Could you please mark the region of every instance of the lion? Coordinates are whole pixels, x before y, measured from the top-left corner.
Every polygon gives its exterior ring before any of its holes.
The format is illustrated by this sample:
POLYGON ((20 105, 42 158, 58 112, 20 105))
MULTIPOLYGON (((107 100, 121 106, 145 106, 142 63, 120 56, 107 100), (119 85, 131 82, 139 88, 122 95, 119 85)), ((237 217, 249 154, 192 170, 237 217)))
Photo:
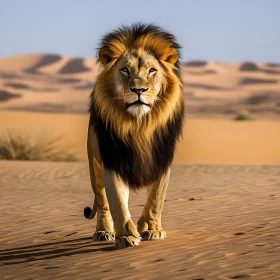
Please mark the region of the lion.
POLYGON ((161 226, 161 215, 169 180, 172 160, 174 156, 175 146, 182 134, 184 114, 184 103, 182 82, 179 59, 180 46, 173 35, 155 25, 146 25, 141 23, 130 26, 124 26, 104 36, 98 50, 98 61, 102 68, 96 80, 95 86, 90 96, 88 136, 87 144, 90 175, 92 188, 95 196, 93 207, 85 207, 84 212, 85 218, 92 219, 97 212, 97 220, 96 231, 93 236, 94 241, 115 240, 114 247, 120 249, 139 245, 141 240, 166 239, 166 233, 161 226), (136 190, 147 187, 147 199, 137 226, 132 221, 128 206, 129 190, 136 190))

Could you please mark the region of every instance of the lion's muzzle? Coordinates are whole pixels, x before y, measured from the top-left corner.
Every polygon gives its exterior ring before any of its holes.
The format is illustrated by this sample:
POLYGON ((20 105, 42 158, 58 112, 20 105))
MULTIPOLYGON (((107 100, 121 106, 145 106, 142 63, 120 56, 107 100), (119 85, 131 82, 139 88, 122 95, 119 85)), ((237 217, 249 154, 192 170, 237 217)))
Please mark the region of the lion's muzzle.
POLYGON ((150 104, 148 104, 144 102, 140 99, 140 96, 139 99, 136 101, 132 103, 128 104, 126 104, 126 108, 128 108, 133 105, 138 105, 136 104, 141 105, 145 105, 149 107, 151 107, 150 104))

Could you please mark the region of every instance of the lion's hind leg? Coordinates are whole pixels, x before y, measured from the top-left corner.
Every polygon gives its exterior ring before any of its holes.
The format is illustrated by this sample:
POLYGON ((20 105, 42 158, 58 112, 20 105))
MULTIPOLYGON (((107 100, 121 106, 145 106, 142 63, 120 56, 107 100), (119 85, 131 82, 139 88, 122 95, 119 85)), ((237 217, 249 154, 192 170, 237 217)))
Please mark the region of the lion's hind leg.
POLYGON ((106 194, 102 172, 102 168, 98 161, 94 158, 91 145, 92 140, 89 132, 88 139, 88 154, 89 168, 92 188, 95 196, 94 203, 92 209, 89 207, 84 208, 84 214, 86 218, 90 219, 94 218, 94 217, 97 212, 97 220, 96 231, 93 236, 93 241, 106 241, 115 239, 114 227, 112 218, 110 212, 109 206, 106 194))
POLYGON ((95 160, 94 161, 94 168, 96 176, 96 189, 95 198, 97 206, 97 220, 96 231, 93 236, 93 241, 105 241, 114 240, 115 238, 114 228, 113 221, 111 215, 107 198, 104 183, 102 172, 102 168, 100 164, 95 160))
POLYGON ((151 185, 148 189, 148 196, 147 201, 142 212, 142 214, 138 222, 138 230, 141 236, 141 240, 166 239, 166 232, 162 229, 161 222, 161 214, 164 202, 169 181, 170 173, 170 167, 167 172, 161 177, 159 181, 151 185))

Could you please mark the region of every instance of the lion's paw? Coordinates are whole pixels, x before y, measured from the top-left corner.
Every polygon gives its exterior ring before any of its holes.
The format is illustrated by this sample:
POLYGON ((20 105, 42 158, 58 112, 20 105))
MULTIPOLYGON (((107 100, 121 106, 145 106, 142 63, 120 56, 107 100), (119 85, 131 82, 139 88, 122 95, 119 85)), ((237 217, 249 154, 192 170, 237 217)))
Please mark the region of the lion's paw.
POLYGON ((108 241, 115 240, 115 233, 106 231, 98 231, 94 233, 93 237, 93 241, 108 241))
POLYGON ((141 239, 140 237, 128 236, 123 236, 116 238, 115 243, 114 245, 115 249, 122 249, 130 247, 137 246, 140 244, 141 239))
POLYGON ((166 239, 167 235, 166 237, 166 232, 162 230, 149 230, 141 232, 140 233, 142 239, 140 240, 156 240, 161 239, 159 240, 166 239))

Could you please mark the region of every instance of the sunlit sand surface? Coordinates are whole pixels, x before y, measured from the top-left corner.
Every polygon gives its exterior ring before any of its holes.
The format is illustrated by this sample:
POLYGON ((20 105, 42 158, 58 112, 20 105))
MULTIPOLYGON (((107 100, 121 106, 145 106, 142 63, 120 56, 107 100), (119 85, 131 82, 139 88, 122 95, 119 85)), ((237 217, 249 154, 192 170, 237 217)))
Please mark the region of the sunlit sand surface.
MULTIPOLYGON (((179 164, 280 164, 280 122, 276 121, 254 121, 238 122, 230 120, 212 119, 197 119, 187 118, 185 122, 183 136, 177 148, 174 163, 179 164)), ((88 119, 88 115, 65 114, 0 111, 1 126, 0 127, 0 135, 2 135, 7 131, 22 132, 23 134, 36 135, 46 135, 46 137, 58 136, 62 136, 61 145, 68 145, 77 155, 81 160, 86 159, 86 146, 88 119)))
MULTIPOLYGON (((97 219, 89 221, 83 217, 83 207, 92 204, 93 196, 89 181, 87 163, 13 162, 0 161, 1 210, 0 231, 0 271, 1 279, 135 279, 143 278, 148 279, 278 279, 280 274, 279 220, 280 206, 279 200, 280 192, 280 166, 194 165, 174 165, 163 212, 163 226, 167 233, 168 239, 160 241, 144 241, 137 247, 115 251, 112 242, 94 243, 91 239, 97 219)), ((133 220, 138 221, 147 194, 143 189, 136 194, 131 192, 130 207, 133 220)))

